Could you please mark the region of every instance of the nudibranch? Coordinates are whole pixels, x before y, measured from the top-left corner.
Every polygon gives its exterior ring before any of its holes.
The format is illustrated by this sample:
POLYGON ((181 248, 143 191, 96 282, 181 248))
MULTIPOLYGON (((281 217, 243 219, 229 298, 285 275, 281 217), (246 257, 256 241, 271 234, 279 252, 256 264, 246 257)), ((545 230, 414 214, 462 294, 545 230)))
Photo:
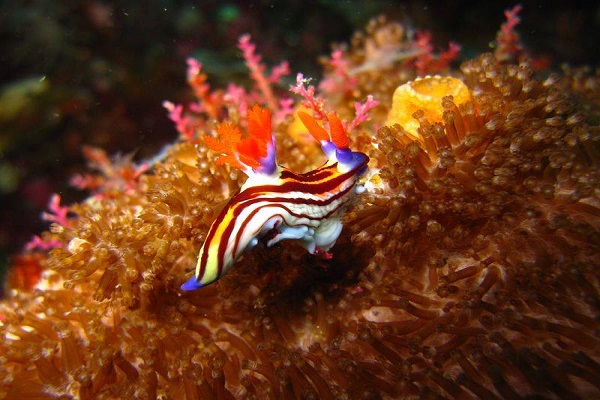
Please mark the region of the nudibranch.
POLYGON ((237 193, 231 198, 209 229, 205 241, 200 250, 194 276, 180 287, 184 290, 194 290, 212 283, 228 272, 245 251, 257 245, 260 239, 265 239, 267 247, 284 240, 296 241, 311 254, 327 254, 338 238, 342 230, 341 215, 350 202, 365 189, 357 180, 366 172, 369 157, 363 153, 352 151, 349 147, 349 140, 343 124, 334 113, 328 115, 328 129, 323 128, 310 114, 302 112, 298 114, 309 133, 319 142, 328 160, 323 166, 307 173, 298 174, 276 163, 275 139, 272 132, 270 111, 255 104, 247 113, 247 136, 243 138, 240 127, 230 123, 223 123, 216 127, 218 138, 208 136, 204 139, 208 147, 221 154, 217 164, 227 163, 243 171, 249 177, 237 193))

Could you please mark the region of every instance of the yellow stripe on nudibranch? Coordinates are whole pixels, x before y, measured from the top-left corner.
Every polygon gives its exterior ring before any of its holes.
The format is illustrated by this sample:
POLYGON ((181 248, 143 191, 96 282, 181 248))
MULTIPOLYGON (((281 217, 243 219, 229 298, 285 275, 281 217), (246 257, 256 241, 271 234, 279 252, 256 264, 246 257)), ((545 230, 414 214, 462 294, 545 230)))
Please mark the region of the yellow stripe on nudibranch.
MULTIPOLYGON (((205 242, 200 250, 196 268, 196 272, 195 277, 201 277, 199 283, 204 286, 211 282, 215 281, 219 276, 219 270, 218 266, 221 262, 219 259, 219 248, 221 243, 220 238, 223 237, 224 232, 229 223, 234 220, 234 213, 232 208, 226 207, 227 212, 220 224, 215 225, 214 239, 205 242), (205 260, 201 259, 203 255, 207 256, 205 260)), ((222 262, 227 264, 227 259, 222 262)))
POLYGON ((294 240, 312 253, 327 253, 335 243, 342 230, 340 216, 346 207, 364 188, 357 184, 357 180, 366 170, 369 159, 365 154, 348 149, 349 141, 343 124, 334 113, 328 115, 329 131, 320 125, 308 114, 300 112, 299 117, 313 137, 319 141, 329 160, 324 166, 304 174, 297 174, 275 163, 275 144, 271 129, 271 116, 268 110, 255 106, 248 111, 247 124, 248 135, 243 137, 240 127, 227 123, 217 126, 218 138, 206 137, 206 145, 223 155, 216 162, 229 164, 244 171, 248 175, 248 179, 215 219, 200 250, 194 276, 181 286, 183 290, 192 290, 210 284, 227 272, 244 252, 255 245, 269 232, 269 239, 266 243, 269 247, 282 240, 294 240))

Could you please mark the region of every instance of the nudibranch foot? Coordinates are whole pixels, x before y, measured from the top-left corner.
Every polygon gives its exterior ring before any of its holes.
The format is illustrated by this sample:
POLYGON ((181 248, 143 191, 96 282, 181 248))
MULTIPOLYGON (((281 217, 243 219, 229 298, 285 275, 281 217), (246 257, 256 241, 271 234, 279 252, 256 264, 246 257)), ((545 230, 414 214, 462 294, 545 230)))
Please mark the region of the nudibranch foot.
POLYGON ((277 226, 278 233, 271 239, 267 242, 267 246, 271 247, 278 242, 282 240, 296 240, 311 241, 311 236, 310 231, 308 226, 304 225, 292 226, 288 226, 283 223, 277 226))
POLYGON ((323 221, 316 230, 314 237, 316 246, 323 251, 328 251, 334 245, 338 238, 341 233, 343 226, 339 218, 334 218, 323 221))

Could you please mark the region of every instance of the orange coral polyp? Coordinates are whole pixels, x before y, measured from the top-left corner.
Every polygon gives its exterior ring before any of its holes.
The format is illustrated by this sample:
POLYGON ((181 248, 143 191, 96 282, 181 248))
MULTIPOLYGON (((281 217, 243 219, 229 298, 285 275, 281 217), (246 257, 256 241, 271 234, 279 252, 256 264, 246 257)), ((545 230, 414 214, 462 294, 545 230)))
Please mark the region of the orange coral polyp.
POLYGON ((386 125, 400 124, 409 134, 419 139, 418 129, 420 125, 419 121, 413 116, 415 112, 422 110, 424 118, 431 123, 438 122, 442 122, 443 114, 442 99, 447 96, 452 96, 456 105, 464 104, 472 99, 471 93, 465 84, 460 80, 452 77, 430 76, 426 76, 404 84, 398 87, 395 91, 393 96, 392 107, 388 115, 386 125))

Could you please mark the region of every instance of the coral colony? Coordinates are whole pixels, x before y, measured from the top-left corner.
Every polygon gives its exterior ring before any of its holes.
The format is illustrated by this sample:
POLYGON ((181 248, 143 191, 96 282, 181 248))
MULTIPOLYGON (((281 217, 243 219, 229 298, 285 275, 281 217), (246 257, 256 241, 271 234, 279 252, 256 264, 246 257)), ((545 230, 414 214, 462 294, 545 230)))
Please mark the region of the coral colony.
POLYGON ((28 244, 25 253, 15 258, 7 295, 0 305, 0 399, 80 399, 248 399, 545 398, 600 398, 599 296, 600 236, 599 167, 600 75, 581 69, 565 69, 560 73, 536 72, 516 32, 519 7, 507 11, 494 51, 463 63, 458 70, 450 66, 460 48, 452 43, 446 51, 434 51, 429 34, 410 35, 400 24, 378 19, 354 37, 349 47, 335 47, 320 85, 300 75, 289 92, 282 83, 290 68, 284 63, 268 70, 248 35, 238 42, 254 83, 250 89, 232 83, 224 89, 211 87, 199 61, 188 60, 188 81, 198 100, 186 106, 164 102, 181 137, 153 159, 137 164, 125 156, 112 161, 99 149, 84 150, 96 173, 72 178, 74 184, 93 193, 86 201, 65 207, 55 195, 45 216, 51 228, 28 244))

